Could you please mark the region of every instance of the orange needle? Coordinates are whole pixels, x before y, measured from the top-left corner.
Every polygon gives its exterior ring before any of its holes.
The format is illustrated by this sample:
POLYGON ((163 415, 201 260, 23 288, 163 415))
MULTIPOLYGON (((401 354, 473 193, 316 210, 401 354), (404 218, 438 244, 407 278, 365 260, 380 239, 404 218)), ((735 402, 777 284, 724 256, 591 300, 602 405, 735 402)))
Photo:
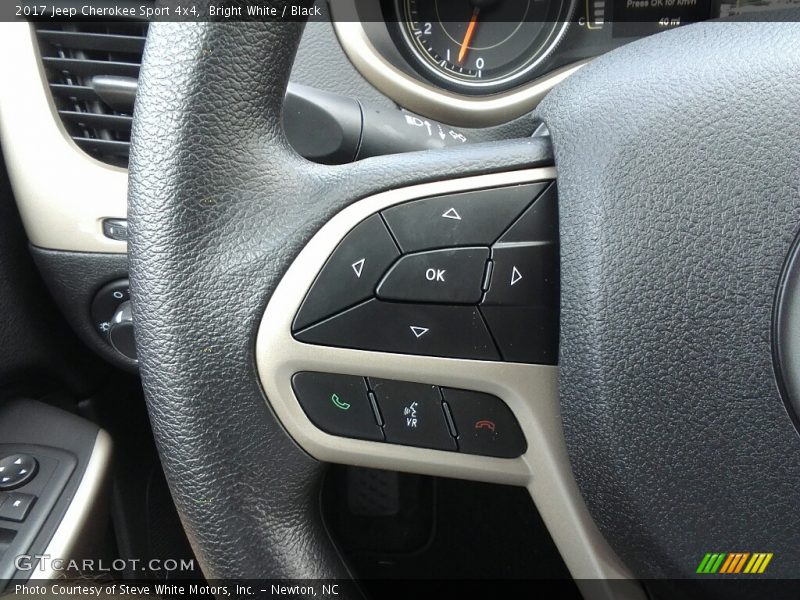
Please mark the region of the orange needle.
POLYGON ((458 56, 458 64, 462 63, 467 53, 469 45, 476 29, 478 17, 478 10, 476 9, 473 13, 469 23, 463 40, 460 49, 458 56))

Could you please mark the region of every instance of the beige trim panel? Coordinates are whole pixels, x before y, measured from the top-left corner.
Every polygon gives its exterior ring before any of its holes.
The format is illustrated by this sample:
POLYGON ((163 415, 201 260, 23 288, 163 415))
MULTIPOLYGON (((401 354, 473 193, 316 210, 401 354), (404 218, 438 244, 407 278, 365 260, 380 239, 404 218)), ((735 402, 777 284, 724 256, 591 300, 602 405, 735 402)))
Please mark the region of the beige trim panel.
POLYGON ((327 258, 351 228, 371 214, 398 203, 427 196, 554 179, 555 168, 540 168, 432 183, 388 191, 357 202, 333 217, 308 243, 282 278, 267 306, 256 339, 256 358, 259 377, 272 408, 291 436, 314 457, 322 461, 527 486, 571 573, 577 578, 630 578, 591 520, 572 474, 561 427, 557 367, 405 355, 310 345, 296 341, 291 334, 291 323, 304 297, 327 258), (528 452, 518 459, 503 459, 475 456, 331 436, 316 428, 304 413, 293 392, 290 380, 293 373, 306 370, 389 378, 470 389, 497 395, 507 403, 519 420, 529 444, 528 452))
POLYGON ((110 436, 105 430, 99 430, 90 458, 78 487, 57 529, 42 555, 49 559, 40 570, 41 562, 35 566, 31 576, 31 580, 52 579, 63 576, 62 572, 57 572, 52 569, 52 559, 68 560, 74 558, 82 543, 90 539, 89 530, 105 527, 103 504, 107 499, 107 486, 110 473, 112 444, 110 436))
POLYGON ((88 252, 125 253, 127 244, 104 237, 101 226, 103 218, 125 218, 127 211, 127 173, 125 169, 104 164, 85 153, 71 140, 58 117, 47 87, 32 28, 26 23, 0 23, 0 54, 6 58, 0 61, 0 81, 5 82, 0 91, 0 141, 19 210, 29 239, 33 244, 44 248, 88 252))
POLYGON ((554 71, 523 86, 509 91, 482 97, 472 97, 454 93, 412 77, 396 67, 384 58, 370 41, 362 23, 354 21, 336 21, 335 2, 330 5, 334 14, 333 25, 343 49, 357 70, 375 87, 402 107, 425 116, 456 126, 467 127, 484 127, 502 124, 532 111, 550 90, 589 61, 582 61, 554 71))

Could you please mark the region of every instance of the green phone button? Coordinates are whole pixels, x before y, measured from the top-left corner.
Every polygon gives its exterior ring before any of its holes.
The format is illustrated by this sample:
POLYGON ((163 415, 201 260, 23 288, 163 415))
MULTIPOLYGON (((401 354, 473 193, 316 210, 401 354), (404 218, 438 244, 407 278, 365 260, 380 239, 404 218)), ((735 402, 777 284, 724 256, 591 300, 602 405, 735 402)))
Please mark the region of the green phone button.
POLYGON ((362 377, 327 373, 309 372, 299 372, 292 377, 292 386, 303 410, 315 426, 329 434, 346 437, 382 441, 384 437, 382 428, 378 424, 368 394, 367 381, 362 377))
POLYGON ((335 392, 331 396, 331 401, 336 408, 347 411, 351 408, 351 404, 348 403, 341 400, 339 396, 335 392))

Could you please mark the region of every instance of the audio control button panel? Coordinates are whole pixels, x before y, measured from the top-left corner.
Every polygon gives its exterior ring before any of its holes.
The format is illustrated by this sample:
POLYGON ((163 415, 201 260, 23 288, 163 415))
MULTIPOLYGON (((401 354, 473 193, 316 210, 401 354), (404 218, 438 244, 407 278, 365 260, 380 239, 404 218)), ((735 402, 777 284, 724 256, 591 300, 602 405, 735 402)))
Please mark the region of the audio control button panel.
POLYGON ((557 195, 555 183, 547 181, 418 199, 394 206, 372 215, 354 227, 338 245, 317 276, 293 321, 292 334, 303 343, 414 355, 544 364, 557 364, 560 290, 557 195))
POLYGON ((515 417, 506 404, 495 396, 479 392, 387 379, 305 371, 296 373, 292 378, 292 388, 303 410, 315 426, 332 435, 447 451, 503 458, 514 458, 526 453, 527 442, 515 417))

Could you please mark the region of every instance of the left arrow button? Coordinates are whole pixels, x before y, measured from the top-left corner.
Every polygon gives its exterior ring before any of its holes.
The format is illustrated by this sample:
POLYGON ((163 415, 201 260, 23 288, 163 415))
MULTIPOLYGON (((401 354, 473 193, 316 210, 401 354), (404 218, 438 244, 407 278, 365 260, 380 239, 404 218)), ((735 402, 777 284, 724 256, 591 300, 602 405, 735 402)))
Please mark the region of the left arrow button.
POLYGON ((293 324, 293 331, 297 331, 371 297, 378 282, 388 268, 399 256, 399 251, 379 215, 373 215, 352 229, 334 251, 318 275, 299 310, 293 324))

